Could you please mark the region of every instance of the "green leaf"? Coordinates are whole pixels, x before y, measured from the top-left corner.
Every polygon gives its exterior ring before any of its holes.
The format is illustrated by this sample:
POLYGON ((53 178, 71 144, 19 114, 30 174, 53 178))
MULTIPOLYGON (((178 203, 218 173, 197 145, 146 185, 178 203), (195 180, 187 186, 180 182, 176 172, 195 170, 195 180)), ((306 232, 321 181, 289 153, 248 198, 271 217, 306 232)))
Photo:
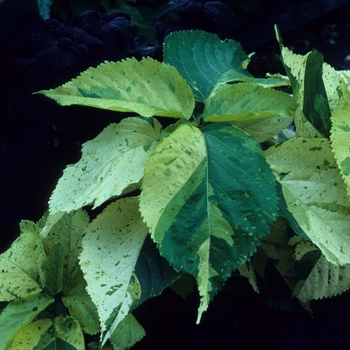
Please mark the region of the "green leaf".
POLYGON ((342 293, 350 288, 350 265, 348 264, 340 266, 330 263, 314 244, 310 242, 302 241, 296 245, 295 250, 296 270, 298 273, 296 277, 297 279, 297 283, 294 290, 294 295, 303 303, 307 303, 312 300, 332 297, 342 293))
POLYGON ((167 260, 160 256, 155 244, 149 236, 147 236, 144 242, 135 267, 135 277, 138 281, 138 283, 141 287, 141 294, 138 299, 134 299, 131 308, 133 310, 145 301, 150 298, 160 295, 164 289, 172 285, 174 281, 178 279, 181 275, 174 270, 169 264, 167 260))
POLYGON ((225 83, 240 76, 246 76, 240 69, 245 68, 248 57, 244 52, 241 46, 238 42, 231 40, 221 41, 217 35, 208 33, 198 30, 186 31, 174 32, 167 36, 164 42, 163 50, 164 62, 173 65, 186 80, 191 87, 197 101, 206 101, 214 88, 220 80, 221 84, 225 83), (232 69, 231 74, 224 79, 223 74, 232 69))
POLYGON ((62 301, 64 305, 68 308, 69 314, 77 320, 81 326, 82 330, 86 333, 91 334, 95 334, 99 332, 100 328, 97 308, 86 291, 86 285, 87 285, 82 272, 80 268, 77 268, 73 274, 69 278, 64 287, 66 291, 62 297, 62 301))
POLYGON ((44 264, 46 257, 42 242, 38 233, 30 230, 36 225, 33 223, 21 221, 21 227, 27 232, 22 232, 20 236, 15 240, 7 251, 0 255, 0 301, 10 301, 25 297, 40 292, 44 285, 44 264), (27 231, 23 226, 31 226, 27 231))
POLYGON ((347 186, 347 193, 350 199, 350 114, 349 99, 348 103, 344 103, 344 107, 339 109, 333 113, 332 117, 331 144, 337 164, 340 170, 342 176, 347 186))
MULTIPOLYGON (((280 36, 276 27, 277 35, 280 45, 282 56, 282 60, 291 83, 293 94, 299 103, 299 107, 296 112, 294 121, 296 128, 297 137, 303 137, 307 138, 322 137, 305 117, 303 112, 304 100, 304 90, 305 82, 304 82, 306 67, 308 62, 308 71, 312 74, 307 74, 309 82, 306 85, 308 91, 306 92, 307 103, 311 103, 309 111, 313 109, 311 96, 316 95, 312 93, 312 89, 319 89, 320 96, 327 96, 329 106, 331 113, 334 113, 339 107, 343 105, 343 100, 349 98, 349 92, 348 88, 349 82, 347 71, 337 71, 324 62, 320 68, 320 58, 316 58, 317 55, 309 53, 303 56, 295 54, 291 51, 283 46, 280 36), (312 64, 315 59, 319 61, 315 69, 322 72, 322 79, 319 74, 314 75, 312 71, 314 68, 312 64), (314 77, 318 80, 314 81, 309 77, 314 77), (321 86, 321 79, 326 92, 321 86), (315 56, 308 61, 310 55, 315 56)), ((324 98, 320 97, 321 104, 325 104, 324 98)), ((329 122, 327 122, 326 129, 329 130, 329 122)), ((318 101, 318 107, 320 106, 318 101)))
POLYGON ((122 112, 134 112, 146 117, 159 116, 190 119, 194 108, 194 98, 190 88, 174 67, 161 63, 150 58, 143 58, 140 62, 133 58, 128 58, 118 62, 104 62, 97 67, 87 69, 76 78, 61 86, 50 90, 42 90, 38 92, 51 98, 63 106, 74 105, 80 105, 93 107, 122 112))
POLYGON ((221 89, 217 94, 210 99, 204 110, 203 114, 205 122, 221 122, 263 119, 275 116, 288 119, 289 124, 297 107, 297 104, 294 98, 285 93, 256 85, 244 83, 239 84, 229 85, 225 88, 221 89))
POLYGON ((331 124, 330 118, 331 114, 326 91, 322 76, 323 55, 314 50, 308 56, 306 60, 304 84, 304 97, 303 112, 308 121, 325 137, 329 137, 330 134, 331 124))
POLYGON ((84 210, 80 209, 81 210, 64 215, 53 227, 49 232, 46 238, 43 239, 44 245, 48 255, 49 255, 57 244, 61 245, 65 253, 63 261, 63 278, 64 284, 63 289, 64 295, 68 289, 71 288, 70 280, 72 275, 76 274, 76 270, 79 266, 79 262, 78 257, 82 250, 82 239, 85 234, 85 231, 89 222, 89 216, 84 210))
POLYGON ((196 127, 185 125, 180 126, 174 133, 162 141, 146 164, 140 199, 140 210, 162 255, 179 271, 189 273, 196 277, 201 300, 197 323, 207 307, 210 300, 235 268, 247 261, 255 251, 261 237, 268 233, 277 211, 274 177, 265 160, 258 143, 244 132, 228 124, 216 122, 205 127, 202 132, 196 127))
POLYGON ((304 65, 301 63, 305 62, 306 57, 299 55, 295 54, 287 48, 283 46, 282 38, 279 29, 277 25, 274 26, 277 40, 278 41, 281 53, 281 60, 283 64, 291 85, 293 92, 294 97, 298 99, 300 97, 299 92, 301 86, 300 83, 301 80, 300 69, 304 65))
POLYGON ((53 322, 51 319, 39 319, 23 327, 17 332, 15 337, 11 343, 11 350, 35 349, 39 349, 35 346, 37 346, 41 338, 47 331, 51 326, 53 322))
MULTIPOLYGON (((50 256, 57 246, 61 246, 65 253, 63 257, 63 269, 62 273, 63 285, 63 291, 62 302, 69 310, 70 315, 74 317, 81 325, 83 331, 89 334, 96 334, 100 330, 97 309, 85 289, 86 283, 80 268, 78 257, 82 251, 82 239, 85 234, 86 229, 89 222, 89 217, 85 211, 81 209, 78 211, 63 215, 59 221, 50 229, 47 235, 44 239, 45 248, 50 256)), ((55 285, 55 279, 51 283, 55 285)))
POLYGON ((118 325, 128 313, 133 300, 140 297, 141 291, 134 273, 134 269, 144 241, 148 233, 148 228, 143 222, 138 209, 138 201, 134 196, 111 203, 89 226, 83 240, 83 250, 80 256, 80 262, 87 284, 87 290, 97 308, 101 324, 101 341, 103 345, 118 325))
POLYGON ((65 252, 61 244, 57 243, 50 252, 46 260, 45 265, 45 286, 51 294, 54 296, 63 290, 63 272, 64 258, 65 252))
POLYGON ((143 175, 144 164, 154 149, 161 137, 161 126, 157 120, 153 119, 154 125, 147 120, 135 117, 123 119, 119 124, 113 123, 106 128, 95 138, 83 144, 81 161, 67 167, 59 181, 50 199, 50 214, 52 215, 60 211, 71 212, 91 203, 94 209, 112 197, 127 193, 139 187, 139 183, 143 175))
POLYGON ((144 337, 147 334, 143 328, 132 314, 128 314, 116 328, 111 336, 110 341, 114 349, 119 350, 128 349, 130 348, 144 337))
POLYGON ((341 177, 334 158, 329 141, 325 139, 306 139, 299 138, 287 141, 277 147, 271 147, 265 153, 268 162, 282 186, 282 191, 288 208, 302 229, 315 245, 317 245, 330 262, 342 265, 350 262, 350 202, 346 192, 346 186, 341 177))
POLYGON ((7 306, 0 315, 0 328, 1 332, 0 343, 0 349, 10 349, 7 347, 14 338, 19 330, 27 325, 42 311, 55 300, 45 294, 37 293, 39 294, 33 294, 23 298, 23 299, 11 302, 7 306))

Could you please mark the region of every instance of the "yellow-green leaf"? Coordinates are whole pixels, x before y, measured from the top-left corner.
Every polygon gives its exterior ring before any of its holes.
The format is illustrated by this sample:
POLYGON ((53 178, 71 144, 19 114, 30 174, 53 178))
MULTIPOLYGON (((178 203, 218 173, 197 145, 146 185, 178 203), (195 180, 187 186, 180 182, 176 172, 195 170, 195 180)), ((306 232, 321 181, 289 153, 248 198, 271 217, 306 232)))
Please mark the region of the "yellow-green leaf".
POLYGON ((306 303, 312 300, 331 297, 342 293, 350 288, 350 265, 348 264, 338 266, 328 261, 315 245, 308 241, 302 241, 295 246, 295 256, 296 262, 300 265, 299 270, 303 269, 303 275, 300 279, 296 276, 298 280, 294 292, 295 296, 304 303, 306 303), (305 273, 308 266, 311 266, 311 271, 306 277, 305 273), (302 268, 304 264, 307 268, 302 268))
POLYGON ((190 88, 174 67, 149 58, 145 58, 139 61, 134 58, 129 58, 118 62, 105 62, 94 68, 90 68, 83 72, 76 78, 61 86, 50 90, 43 90, 39 92, 53 99, 64 106, 71 105, 81 105, 123 112, 135 112, 145 117, 160 116, 190 119, 194 108, 194 97, 190 88))
POLYGON ((272 147, 265 152, 268 162, 282 186, 282 191, 289 210, 305 233, 320 249, 329 262, 342 265, 350 262, 350 202, 346 192, 346 186, 341 176, 332 152, 330 142, 325 139, 306 139, 298 138, 284 142, 279 146, 272 147))
POLYGON ((348 103, 344 105, 344 107, 337 109, 333 114, 331 119, 332 123, 331 136, 331 143, 335 158, 343 178, 347 186, 347 192, 350 199, 350 108, 349 104, 350 102, 348 99, 348 103))
MULTIPOLYGON (((7 251, 0 255, 0 301, 9 301, 14 300, 40 292, 44 285, 44 264, 46 257, 43 245, 38 233, 29 230, 26 232, 22 232, 20 236, 15 240, 7 251)), ((21 227, 28 225, 32 226, 36 224, 28 222, 22 222, 21 227)))
POLYGON ((111 336, 110 341, 113 346, 114 350, 122 350, 130 348, 143 338, 147 334, 143 328, 132 314, 130 312, 119 324, 111 336))
POLYGON ((80 256, 80 262, 87 284, 87 290, 92 300, 97 307, 101 325, 101 340, 104 344, 118 325, 128 313, 134 298, 139 297, 141 293, 133 272, 144 241, 148 233, 148 229, 142 220, 139 211, 137 198, 131 197, 111 203, 88 227, 86 234, 83 239, 83 250, 80 256))
POLYGON ((54 302, 54 299, 43 293, 38 293, 27 296, 22 299, 11 302, 7 306, 0 315, 0 330, 1 334, 0 341, 0 349, 9 349, 8 345, 10 344, 20 330, 24 327, 31 323, 36 316, 45 309, 49 305, 54 302))
POLYGON ((83 144, 81 161, 67 167, 59 181, 50 199, 50 216, 60 211, 69 212, 80 208, 86 205, 93 204, 95 208, 110 198, 135 190, 138 186, 143 174, 144 164, 154 149, 160 138, 161 126, 157 120, 147 120, 137 117, 125 118, 118 124, 113 123, 106 128, 95 138, 83 144))
POLYGON ((289 123, 298 105, 295 99, 288 94, 254 84, 244 83, 229 85, 220 89, 208 102, 203 112, 205 122, 227 122, 269 118, 277 115, 283 118, 287 118, 289 123))
POLYGON ((25 326, 20 329, 11 343, 10 349, 13 350, 34 349, 39 342, 42 336, 51 326, 53 322, 51 319, 40 319, 25 326))

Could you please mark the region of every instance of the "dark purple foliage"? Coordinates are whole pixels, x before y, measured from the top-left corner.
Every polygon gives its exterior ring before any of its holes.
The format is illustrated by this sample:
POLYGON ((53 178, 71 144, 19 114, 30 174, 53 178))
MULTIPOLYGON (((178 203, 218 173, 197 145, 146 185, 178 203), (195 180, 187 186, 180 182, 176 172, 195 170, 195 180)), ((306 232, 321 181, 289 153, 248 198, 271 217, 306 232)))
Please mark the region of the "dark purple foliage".
POLYGON ((129 16, 121 10, 103 14, 95 11, 86 11, 79 16, 64 23, 54 19, 42 20, 38 19, 34 20, 28 25, 28 21, 20 25, 17 32, 13 37, 10 46, 10 54, 14 63, 21 66, 27 66, 23 73, 27 84, 31 85, 32 90, 47 88, 63 83, 77 75, 82 71, 91 66, 96 66, 106 60, 115 61, 132 56, 140 57, 146 55, 151 55, 154 51, 153 46, 148 45, 142 36, 134 33, 129 16))
POLYGON ((164 40, 165 36, 174 31, 195 29, 199 29, 219 35, 222 39, 227 38, 232 38, 235 25, 235 19, 233 13, 225 5, 218 1, 192 0, 171 0, 168 4, 160 16, 153 21, 153 25, 157 31, 156 36, 157 40, 161 42, 164 40))

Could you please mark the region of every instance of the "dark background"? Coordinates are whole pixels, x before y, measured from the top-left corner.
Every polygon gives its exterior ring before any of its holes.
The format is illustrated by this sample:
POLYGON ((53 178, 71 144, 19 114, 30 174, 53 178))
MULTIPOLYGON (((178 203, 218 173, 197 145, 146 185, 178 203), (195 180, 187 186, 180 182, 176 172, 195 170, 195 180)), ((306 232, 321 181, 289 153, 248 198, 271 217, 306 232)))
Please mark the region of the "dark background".
MULTIPOLYGON (((18 224, 21 219, 38 220, 46 210, 49 197, 66 165, 76 162, 80 157, 81 144, 94 137, 111 122, 120 120, 123 116, 117 113, 75 106, 62 108, 43 96, 31 94, 32 92, 53 87, 63 83, 87 68, 98 55, 93 44, 89 44, 90 55, 76 63, 66 66, 58 76, 53 73, 62 68, 57 65, 46 71, 30 61, 42 48, 39 38, 43 32, 42 21, 35 15, 36 9, 35 1, 22 1, 6 0, 0 4, 0 22, 3 26, 0 35, 0 84, 1 88, 0 109, 0 219, 0 252, 5 250, 19 234, 18 224), (32 41, 28 46, 28 32, 32 41)), ((285 295, 282 284, 276 279, 266 282, 265 295, 257 295, 243 278, 234 275, 228 281, 222 292, 216 297, 203 317, 201 325, 195 326, 198 298, 194 293, 184 301, 171 290, 166 290, 162 296, 148 301, 134 313, 148 334, 134 349, 172 349, 350 349, 350 337, 349 318, 350 314, 349 293, 330 299, 312 302, 312 314, 306 312, 293 302, 289 303, 288 311, 281 310, 278 306, 285 295)), ((277 23, 281 29, 285 45, 297 53, 304 54, 314 49, 323 53, 325 61, 338 69, 350 69, 350 1, 286 1, 282 2, 251 0, 250 1, 222 2, 228 5, 236 16, 230 38, 240 41, 246 52, 255 52, 250 69, 258 77, 267 73, 283 72, 279 57, 279 49, 274 35, 273 24, 277 23)), ((133 44, 126 42, 112 54, 118 59, 123 58, 123 50, 129 54, 133 52, 133 44)), ((145 50, 151 48, 145 44, 145 50)))

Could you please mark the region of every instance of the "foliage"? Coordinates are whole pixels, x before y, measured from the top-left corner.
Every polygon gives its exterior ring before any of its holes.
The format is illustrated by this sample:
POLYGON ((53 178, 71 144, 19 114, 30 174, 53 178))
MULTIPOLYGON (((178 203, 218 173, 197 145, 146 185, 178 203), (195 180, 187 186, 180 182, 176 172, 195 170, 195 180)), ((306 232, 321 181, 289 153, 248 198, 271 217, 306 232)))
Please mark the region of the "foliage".
POLYGON ((197 324, 213 298, 236 268, 248 279, 256 291, 261 291, 272 266, 281 277, 293 296, 307 308, 310 300, 333 296, 350 288, 349 269, 350 174, 349 167, 348 109, 349 101, 349 72, 337 72, 323 62, 322 54, 315 52, 300 57, 284 47, 277 32, 287 76, 278 75, 256 78, 248 71, 250 57, 237 42, 198 30, 172 32, 166 37, 163 48, 164 63, 148 58, 106 62, 95 68, 90 68, 71 81, 54 89, 39 91, 64 106, 74 104, 137 114, 107 126, 96 138, 83 144, 81 161, 66 168, 50 198, 48 214, 38 223, 21 222, 21 237, 0 258, 3 281, 1 298, 9 303, 0 316, 0 323, 6 331, 5 346, 14 346, 26 340, 33 347, 46 348, 46 342, 69 343, 75 348, 81 348, 82 333, 101 333, 100 341, 103 347, 108 340, 115 350, 127 348, 143 337, 144 331, 132 314, 133 310, 149 298, 158 295, 177 280, 177 287, 188 280, 182 276, 193 275, 200 297, 197 324), (105 207, 91 222, 82 208, 88 205, 105 207), (18 257, 26 251, 26 264, 22 267, 18 257), (21 306, 29 312, 18 317, 21 306), (295 132, 288 129, 293 121, 295 132), (15 272, 18 285, 11 278, 15 272), (24 336, 30 331, 33 337, 24 336))

